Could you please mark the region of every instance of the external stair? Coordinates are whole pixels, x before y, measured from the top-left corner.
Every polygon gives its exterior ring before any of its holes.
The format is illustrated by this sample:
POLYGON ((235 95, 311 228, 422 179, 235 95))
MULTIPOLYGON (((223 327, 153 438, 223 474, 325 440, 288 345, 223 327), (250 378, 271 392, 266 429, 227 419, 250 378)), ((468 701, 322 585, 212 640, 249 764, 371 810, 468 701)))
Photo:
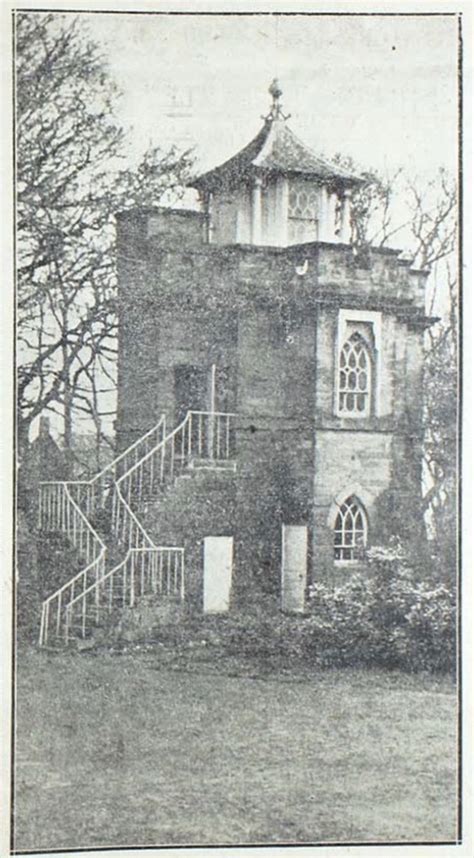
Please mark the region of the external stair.
POLYGON ((166 433, 166 421, 164 415, 153 428, 130 446, 90 481, 45 482, 40 485, 39 528, 43 534, 62 533, 75 549, 80 560, 80 570, 43 601, 39 639, 40 647, 88 639, 96 629, 110 624, 125 607, 134 607, 141 598, 149 597, 160 601, 172 599, 183 602, 185 595, 185 562, 183 545, 163 545, 152 538, 142 520, 150 506, 163 504, 179 482, 189 478, 197 471, 210 470, 235 472, 232 421, 235 415, 226 413, 189 411, 183 421, 170 433, 166 433))

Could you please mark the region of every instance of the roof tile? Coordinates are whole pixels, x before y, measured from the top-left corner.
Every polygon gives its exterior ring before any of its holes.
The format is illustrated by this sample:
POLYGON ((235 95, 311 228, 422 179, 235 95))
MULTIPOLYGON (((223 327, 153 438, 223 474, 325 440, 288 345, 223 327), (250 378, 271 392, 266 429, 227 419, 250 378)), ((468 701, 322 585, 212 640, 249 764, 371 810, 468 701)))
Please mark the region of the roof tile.
POLYGON ((281 118, 267 118, 262 128, 253 140, 239 152, 221 165, 201 175, 191 182, 191 186, 203 190, 213 191, 223 187, 229 188, 234 187, 260 170, 283 174, 296 174, 324 179, 333 179, 345 184, 358 184, 362 181, 360 177, 318 156, 303 144, 281 118))

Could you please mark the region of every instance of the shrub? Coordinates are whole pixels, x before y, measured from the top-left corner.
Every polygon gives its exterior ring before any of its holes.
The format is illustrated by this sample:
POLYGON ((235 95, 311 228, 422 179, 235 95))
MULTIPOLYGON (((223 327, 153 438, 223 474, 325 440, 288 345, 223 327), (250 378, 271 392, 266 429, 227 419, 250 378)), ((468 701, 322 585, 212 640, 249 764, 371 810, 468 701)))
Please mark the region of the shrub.
POLYGON ((346 582, 334 587, 319 583, 312 586, 310 593, 311 617, 305 628, 305 651, 323 665, 374 665, 407 670, 454 671, 456 651, 456 608, 453 590, 442 584, 435 585, 430 581, 420 581, 399 544, 395 543, 387 548, 374 548, 369 553, 366 572, 350 574, 346 582))
POLYGON ((247 656, 254 656, 268 660, 273 659, 297 657, 303 655, 301 618, 289 616, 283 614, 270 604, 263 604, 254 606, 231 613, 220 623, 219 634, 219 642, 229 653, 247 656))

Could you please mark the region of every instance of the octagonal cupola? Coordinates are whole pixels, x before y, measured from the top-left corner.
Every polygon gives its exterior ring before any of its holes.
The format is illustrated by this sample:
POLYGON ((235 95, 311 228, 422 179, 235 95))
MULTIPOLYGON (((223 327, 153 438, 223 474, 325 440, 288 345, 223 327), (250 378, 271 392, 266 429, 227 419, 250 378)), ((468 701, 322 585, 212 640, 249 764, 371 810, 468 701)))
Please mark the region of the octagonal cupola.
POLYGON ((281 104, 282 92, 276 79, 269 88, 272 99, 271 108, 260 131, 249 144, 223 164, 196 178, 190 185, 198 190, 208 223, 208 241, 217 244, 245 244, 278 246, 282 247, 316 241, 351 243, 351 198, 353 190, 363 181, 359 177, 320 157, 307 148, 289 128, 281 104))

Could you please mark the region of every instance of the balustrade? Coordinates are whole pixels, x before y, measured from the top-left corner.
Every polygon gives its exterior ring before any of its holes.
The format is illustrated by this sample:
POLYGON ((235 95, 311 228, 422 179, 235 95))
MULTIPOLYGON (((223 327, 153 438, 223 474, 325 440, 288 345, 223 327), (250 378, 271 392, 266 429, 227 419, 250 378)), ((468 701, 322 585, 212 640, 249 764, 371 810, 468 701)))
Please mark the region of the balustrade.
POLYGON ((152 548, 129 549, 126 557, 115 567, 70 600, 65 609, 64 636, 66 644, 72 633, 84 638, 91 625, 99 623, 103 617, 109 614, 116 608, 133 607, 139 598, 151 594, 163 597, 173 598, 181 602, 184 598, 184 552, 182 548, 161 546, 152 548))
POLYGON ((86 563, 85 568, 43 602, 39 643, 44 646, 53 635, 68 637, 80 614, 79 629, 84 637, 92 612, 97 623, 105 608, 110 612, 114 604, 133 605, 137 597, 148 593, 184 597, 184 553, 182 548, 156 546, 137 517, 131 505, 155 497, 161 486, 167 485, 188 468, 199 466, 222 466, 233 458, 235 445, 232 424, 233 414, 220 412, 190 411, 180 425, 167 436, 164 416, 149 432, 128 448, 90 481, 47 482, 40 485, 39 526, 44 531, 61 531, 68 537, 86 563), (96 520, 101 510, 109 511, 109 525, 113 534, 128 553, 115 569, 105 572, 106 546, 91 522, 96 520))

